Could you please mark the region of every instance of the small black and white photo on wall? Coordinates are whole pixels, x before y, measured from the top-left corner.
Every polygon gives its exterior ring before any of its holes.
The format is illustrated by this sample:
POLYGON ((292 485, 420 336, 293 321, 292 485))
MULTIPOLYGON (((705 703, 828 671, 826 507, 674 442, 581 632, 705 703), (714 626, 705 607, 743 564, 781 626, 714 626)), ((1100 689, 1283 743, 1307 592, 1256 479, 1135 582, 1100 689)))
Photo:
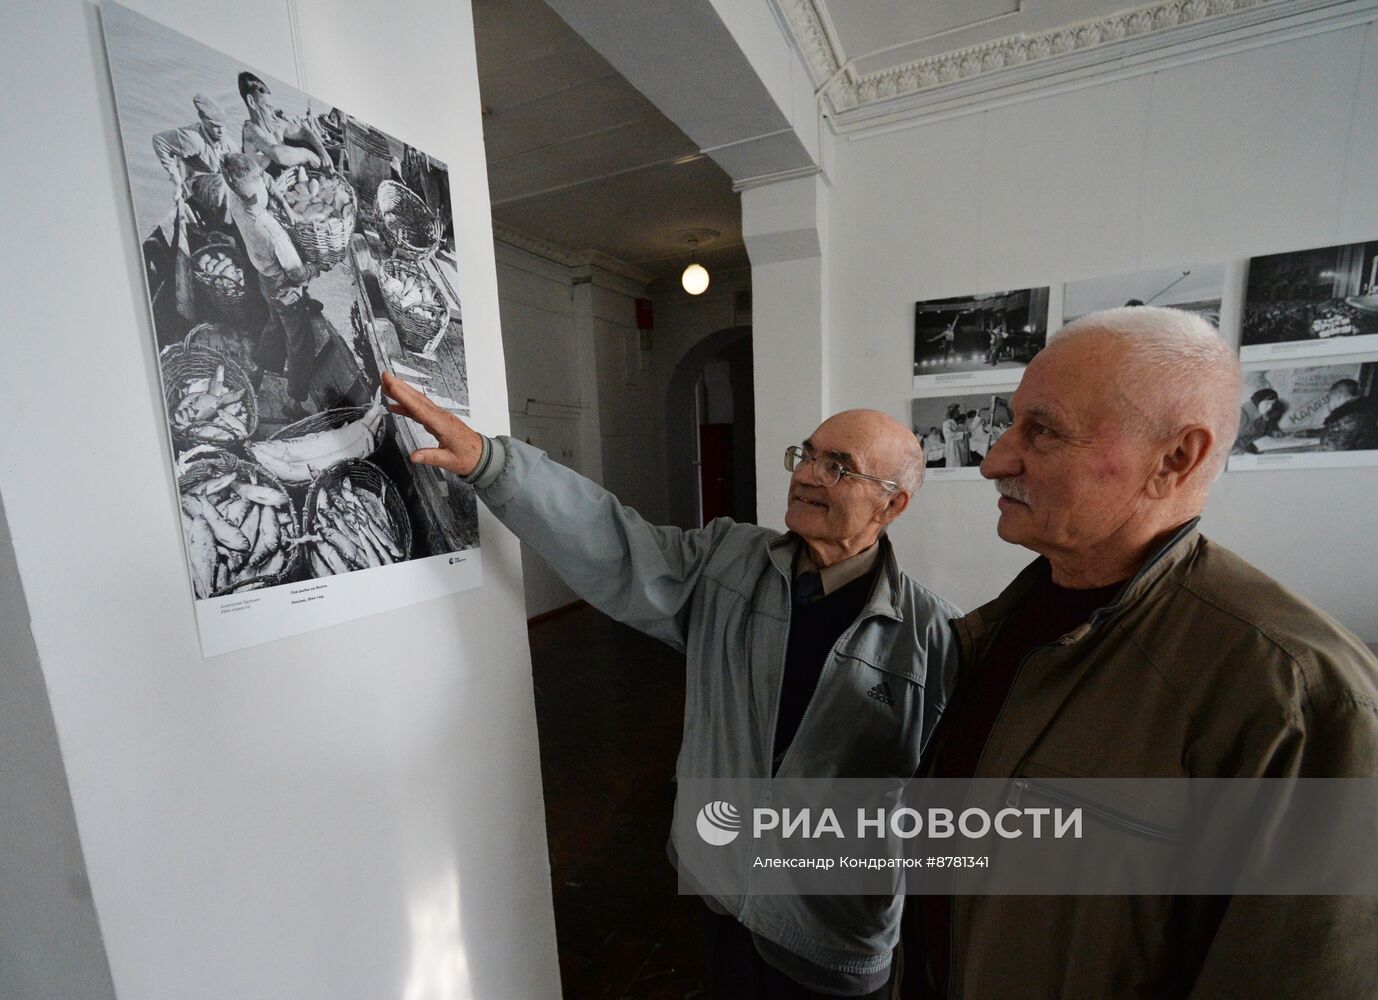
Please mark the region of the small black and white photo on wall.
POLYGON ((1378 240, 1256 257, 1250 259, 1242 321, 1240 357, 1243 362, 1288 358, 1336 356, 1378 351, 1378 240))
POLYGON ((1222 262, 1153 269, 1071 282, 1064 284, 1062 315, 1065 324, 1092 312, 1127 306, 1153 306, 1170 307, 1198 314, 1218 329, 1226 266, 1222 262))
POLYGON ((472 490, 407 457, 434 442, 421 426, 390 414, 379 386, 386 371, 408 382, 445 410, 469 415, 469 388, 449 173, 446 163, 333 105, 115 3, 102 5, 103 25, 164 398, 169 459, 179 496, 180 526, 203 651, 207 656, 477 586, 481 581, 477 505, 472 490))
POLYGON ((915 398, 911 404, 911 428, 923 447, 927 474, 936 480, 953 479, 980 479, 979 466, 992 445, 1014 422, 1009 392, 993 393, 970 392, 965 394, 915 398))
POLYGON ((1229 471, 1246 471, 1262 469, 1348 467, 1378 465, 1378 359, 1369 358, 1319 365, 1260 368, 1246 371, 1242 390, 1239 431, 1229 462, 1229 471))
POLYGON ((915 302, 913 389, 917 391, 945 386, 1017 384, 1027 363, 1046 345, 1049 295, 1047 287, 1040 287, 915 302))

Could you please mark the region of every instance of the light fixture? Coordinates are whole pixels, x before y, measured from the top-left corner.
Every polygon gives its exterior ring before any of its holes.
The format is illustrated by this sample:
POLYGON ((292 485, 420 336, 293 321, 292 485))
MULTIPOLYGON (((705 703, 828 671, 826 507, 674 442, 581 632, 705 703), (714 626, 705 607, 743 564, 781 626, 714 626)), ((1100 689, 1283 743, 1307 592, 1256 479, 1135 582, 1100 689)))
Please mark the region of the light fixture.
POLYGON ((689 245, 691 261, 684 269, 681 276, 681 285, 688 294, 696 296, 706 291, 710 283, 710 275, 705 267, 692 259, 699 247, 708 243, 720 235, 717 231, 706 229, 684 230, 676 235, 678 240, 689 245))
POLYGON ((681 276, 681 283, 684 290, 691 295, 698 295, 704 293, 709 286, 710 280, 709 272, 700 264, 692 263, 686 267, 681 276))

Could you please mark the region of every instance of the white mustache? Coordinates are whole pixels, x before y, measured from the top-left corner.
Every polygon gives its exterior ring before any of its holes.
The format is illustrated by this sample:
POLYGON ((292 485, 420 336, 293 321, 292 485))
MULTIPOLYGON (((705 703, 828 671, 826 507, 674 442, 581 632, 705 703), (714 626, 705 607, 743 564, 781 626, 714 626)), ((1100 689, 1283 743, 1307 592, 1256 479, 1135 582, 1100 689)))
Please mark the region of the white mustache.
POLYGON ((1030 505, 1030 498, 1022 482, 1016 478, 1002 478, 995 481, 999 495, 1030 505))

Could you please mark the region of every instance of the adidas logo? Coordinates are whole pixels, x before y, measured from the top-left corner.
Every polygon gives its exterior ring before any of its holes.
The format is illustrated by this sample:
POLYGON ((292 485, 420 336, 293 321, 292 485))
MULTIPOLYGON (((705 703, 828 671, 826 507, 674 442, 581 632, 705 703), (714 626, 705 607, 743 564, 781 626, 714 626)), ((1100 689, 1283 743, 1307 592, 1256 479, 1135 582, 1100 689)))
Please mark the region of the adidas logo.
POLYGON ((867 692, 868 697, 887 706, 894 706, 891 688, 886 681, 882 681, 873 687, 867 692))

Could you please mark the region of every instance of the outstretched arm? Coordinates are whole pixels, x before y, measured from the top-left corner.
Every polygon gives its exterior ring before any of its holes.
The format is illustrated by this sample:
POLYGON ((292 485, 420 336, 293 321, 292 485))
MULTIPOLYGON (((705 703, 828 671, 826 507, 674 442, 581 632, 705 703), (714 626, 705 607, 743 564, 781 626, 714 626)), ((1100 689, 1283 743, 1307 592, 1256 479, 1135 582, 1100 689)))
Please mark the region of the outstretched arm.
POLYGON ((537 449, 509 439, 487 440, 459 419, 395 376, 383 375, 383 391, 394 401, 391 412, 414 419, 436 438, 436 447, 415 450, 410 460, 444 469, 472 482, 480 498, 503 523, 534 550, 584 599, 614 618, 684 650, 692 598, 699 579, 718 541, 734 526, 724 518, 694 532, 651 525, 601 486, 554 462, 537 449))

